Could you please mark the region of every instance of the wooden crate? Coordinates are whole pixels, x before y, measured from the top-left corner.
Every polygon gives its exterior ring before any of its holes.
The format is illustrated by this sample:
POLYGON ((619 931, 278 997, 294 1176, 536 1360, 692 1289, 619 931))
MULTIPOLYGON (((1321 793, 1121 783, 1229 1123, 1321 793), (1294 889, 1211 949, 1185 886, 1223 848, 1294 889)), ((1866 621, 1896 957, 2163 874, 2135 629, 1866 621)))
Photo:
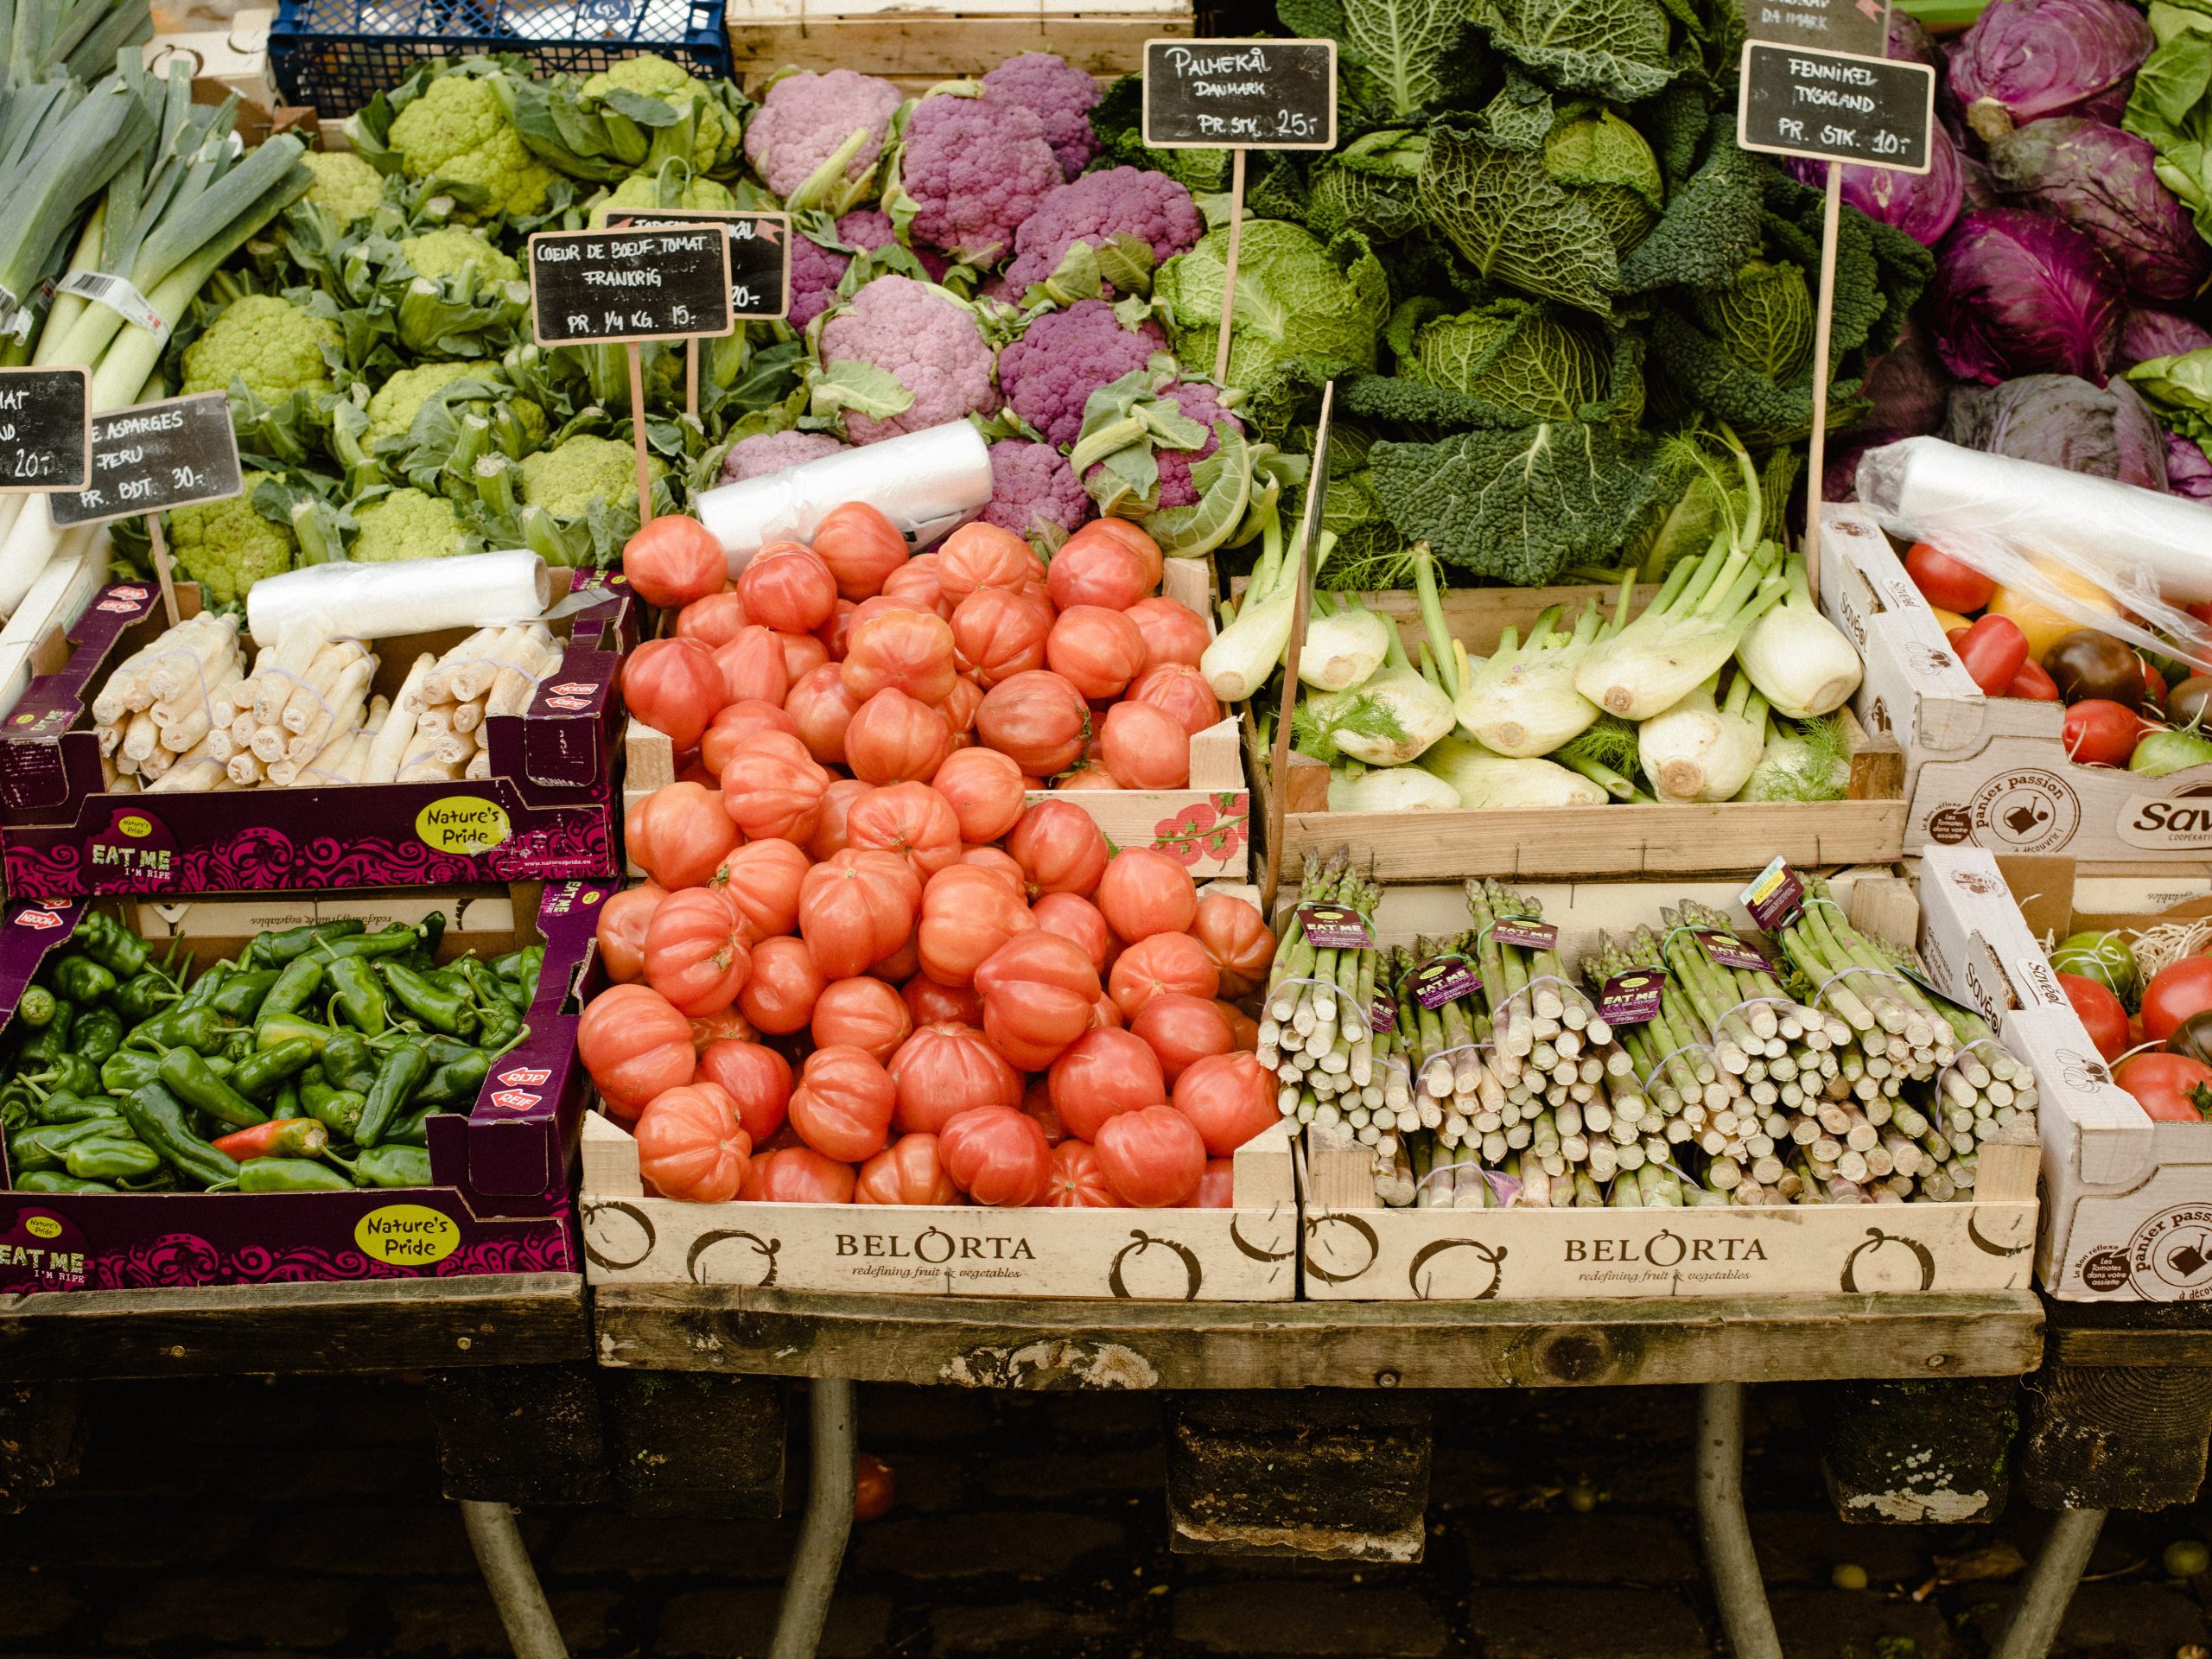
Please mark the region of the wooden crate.
MULTIPOLYGON (((1179 860, 1197 880, 1244 880, 1249 863, 1252 813, 1236 721, 1227 717, 1191 740, 1191 782, 1183 789, 1162 791, 1033 791, 1027 798, 1032 804, 1049 800, 1072 801, 1090 814, 1115 848, 1141 846, 1157 849, 1179 860)), ((626 723, 625 814, 639 799, 676 779, 675 753, 668 736, 632 718, 626 723)), ((1161 591, 1211 620, 1213 613, 1211 567, 1206 562, 1172 558, 1166 561, 1161 591)), ((632 861, 628 874, 643 874, 632 861)))
MULTIPOLYGON (((2037 1225, 2037 1147, 1991 1141, 1982 1145, 1974 1200, 1945 1204, 1649 1209, 1389 1209, 1376 1201, 1366 1149, 1305 1148, 1302 1285, 1306 1300, 1383 1300, 1759 1297, 1891 1293, 1954 1294, 2024 1289, 2030 1285, 2037 1225)), ((1743 917, 1737 880, 1706 883, 1588 883, 1535 889, 1570 969, 1595 944, 1599 933, 1656 920, 1659 906, 1693 898, 1743 917)), ((1921 915, 1911 887, 1902 876, 1875 869, 1843 872, 1834 881, 1856 925, 1904 943, 1916 938, 1921 915)), ((1467 918, 1461 888, 1386 887, 1376 924, 1385 944, 1465 928, 1467 918)))
POLYGON ((840 0, 810 6, 804 0, 729 0, 725 18, 732 45, 734 75, 753 88, 782 67, 843 68, 923 85, 946 79, 981 75, 1012 54, 1050 50, 1095 76, 1116 76, 1141 69, 1144 39, 1194 33, 1193 10, 1188 0, 1115 0, 1111 5, 1091 7, 1058 0, 840 0))
MULTIPOLYGON (((1328 767, 1294 752, 1283 803, 1284 870, 1294 873, 1306 851, 1349 842, 1382 881, 1435 881, 1477 874, 1535 878, 1698 874, 1742 865, 1752 849, 1808 868, 1893 861, 1902 853, 1905 811, 1903 759, 1895 741, 1853 725, 1850 798, 1827 803, 1619 804, 1564 811, 1553 809, 1340 813, 1327 810, 1328 767)), ((1448 589, 1442 597, 1446 624, 1474 657, 1491 654, 1506 626, 1526 632, 1545 608, 1562 604, 1571 618, 1586 601, 1614 590, 1580 588, 1448 589)), ((1396 620, 1411 651, 1425 638, 1413 594, 1395 592, 1361 595, 1364 604, 1396 620)), ((1248 709, 1243 730, 1257 817, 1271 823, 1273 781, 1248 709)), ((1657 589, 1638 589, 1634 604, 1640 608, 1657 589)))

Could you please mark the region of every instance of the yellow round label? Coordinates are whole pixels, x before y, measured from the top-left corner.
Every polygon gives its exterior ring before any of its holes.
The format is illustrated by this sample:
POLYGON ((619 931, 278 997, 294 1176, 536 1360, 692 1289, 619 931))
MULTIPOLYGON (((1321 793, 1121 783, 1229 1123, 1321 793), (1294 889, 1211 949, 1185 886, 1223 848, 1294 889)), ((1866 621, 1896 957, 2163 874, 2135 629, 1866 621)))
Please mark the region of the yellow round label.
POLYGON ((27 1231, 40 1238, 52 1238, 60 1235, 62 1230, 62 1224, 54 1217, 43 1216, 35 1216, 28 1218, 24 1224, 27 1231))
POLYGON ((152 832, 152 823, 146 817, 130 813, 117 820, 117 827, 122 834, 135 838, 144 838, 152 832))
POLYGON ((441 798, 423 809, 415 821, 419 839, 438 850, 467 855, 502 844, 512 834, 509 815, 498 803, 480 797, 462 795, 441 798))
POLYGON ((365 1255, 389 1264, 403 1266, 429 1266, 444 1259, 458 1249, 461 1241, 461 1228, 452 1217, 423 1205, 402 1204, 381 1207, 362 1217, 353 1230, 357 1243, 365 1255))

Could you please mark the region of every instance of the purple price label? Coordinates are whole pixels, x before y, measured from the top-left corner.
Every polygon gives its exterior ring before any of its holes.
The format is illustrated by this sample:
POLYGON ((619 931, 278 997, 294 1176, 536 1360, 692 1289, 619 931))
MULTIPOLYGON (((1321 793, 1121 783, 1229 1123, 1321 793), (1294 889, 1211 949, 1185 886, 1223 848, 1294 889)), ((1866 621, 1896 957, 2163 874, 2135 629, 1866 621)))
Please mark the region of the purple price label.
POLYGON ((1491 938, 1498 944, 1548 951, 1556 946, 1558 931, 1555 925, 1532 918, 1497 918, 1491 926, 1491 938))
POLYGON ((1451 1001, 1480 990, 1482 982, 1472 964, 1466 958, 1454 955, 1430 958, 1415 969, 1412 977, 1415 997, 1424 1008, 1433 1011, 1451 1001))
POLYGON ((1693 930, 1692 937, 1700 943, 1710 960, 1719 966, 1758 971, 1771 971, 1772 964, 1758 950, 1726 931, 1716 929, 1693 930))
POLYGON ((1300 906, 1295 912, 1309 943, 1319 949, 1373 949, 1375 941, 1364 920, 1357 912, 1344 906, 1309 902, 1300 906))
POLYGON ((1663 968, 1641 967, 1622 971, 1608 978, 1601 989, 1599 1011, 1601 1018, 1615 1029, 1647 1023, 1655 1019, 1662 1007, 1666 976, 1663 968))
POLYGON ((1371 1033, 1381 1034, 1392 1031, 1397 1024, 1397 1011, 1394 1000, 1378 992, 1371 1000, 1368 1013, 1368 1022, 1371 1033))
POLYGON ((1802 880, 1779 855, 1743 891, 1740 897, 1758 927, 1770 933, 1795 920, 1802 911, 1805 892, 1802 880))

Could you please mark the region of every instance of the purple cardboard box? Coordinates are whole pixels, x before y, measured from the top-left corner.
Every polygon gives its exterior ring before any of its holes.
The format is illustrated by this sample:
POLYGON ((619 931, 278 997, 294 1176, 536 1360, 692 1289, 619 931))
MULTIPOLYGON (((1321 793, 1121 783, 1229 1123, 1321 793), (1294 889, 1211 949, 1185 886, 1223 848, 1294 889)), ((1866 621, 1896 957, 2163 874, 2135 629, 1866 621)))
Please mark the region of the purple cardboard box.
MULTIPOLYGON (((103 1289, 581 1270, 570 1196, 575 1149, 589 1084, 576 1054, 576 984, 593 940, 599 904, 618 889, 613 882, 570 881, 547 885, 537 904, 536 931, 547 950, 526 1039, 501 1059, 469 1114, 440 1113, 429 1121, 432 1187, 285 1194, 220 1192, 52 1194, 0 1191, 0 1292, 103 1289)), ((0 1031, 48 953, 70 938, 86 907, 81 901, 45 900, 10 905, 0 925, 0 1031)), ((448 931, 440 955, 496 954, 530 940, 524 890, 518 891, 514 932, 448 931)), ((193 960, 202 964, 236 954, 243 938, 188 937, 193 960)))
MULTIPOLYGON (((551 626, 568 637, 563 664, 540 685, 525 715, 486 721, 494 776, 481 780, 150 795, 106 793, 89 704, 109 670, 163 631, 157 589, 145 583, 118 584, 103 590, 69 632, 67 664, 31 683, 0 734, 0 847, 10 896, 67 898, 92 894, 276 892, 610 876, 617 874, 619 677, 621 652, 636 640, 637 604, 620 576, 576 571, 573 586, 583 608, 551 626)), ((392 695, 420 652, 443 652, 467 632, 463 629, 379 640, 376 692, 392 695)), ((196 588, 179 587, 183 609, 197 609, 196 588)))

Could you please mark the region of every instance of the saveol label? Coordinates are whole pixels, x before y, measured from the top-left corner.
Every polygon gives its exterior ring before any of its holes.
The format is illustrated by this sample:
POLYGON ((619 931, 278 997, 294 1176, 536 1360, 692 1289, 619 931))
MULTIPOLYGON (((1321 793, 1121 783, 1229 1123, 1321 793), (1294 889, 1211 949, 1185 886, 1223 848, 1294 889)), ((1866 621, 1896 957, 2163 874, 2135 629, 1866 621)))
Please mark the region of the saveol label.
POLYGON ((462 1240, 458 1223, 441 1211, 417 1205, 396 1205, 381 1207, 363 1216, 354 1229, 355 1243, 365 1255, 390 1265, 422 1267, 434 1264, 455 1252, 462 1240))
POLYGON ((424 807, 416 820, 416 835, 425 844, 442 851, 467 856, 505 843, 512 833, 507 811, 496 802, 475 795, 443 798, 424 807))

